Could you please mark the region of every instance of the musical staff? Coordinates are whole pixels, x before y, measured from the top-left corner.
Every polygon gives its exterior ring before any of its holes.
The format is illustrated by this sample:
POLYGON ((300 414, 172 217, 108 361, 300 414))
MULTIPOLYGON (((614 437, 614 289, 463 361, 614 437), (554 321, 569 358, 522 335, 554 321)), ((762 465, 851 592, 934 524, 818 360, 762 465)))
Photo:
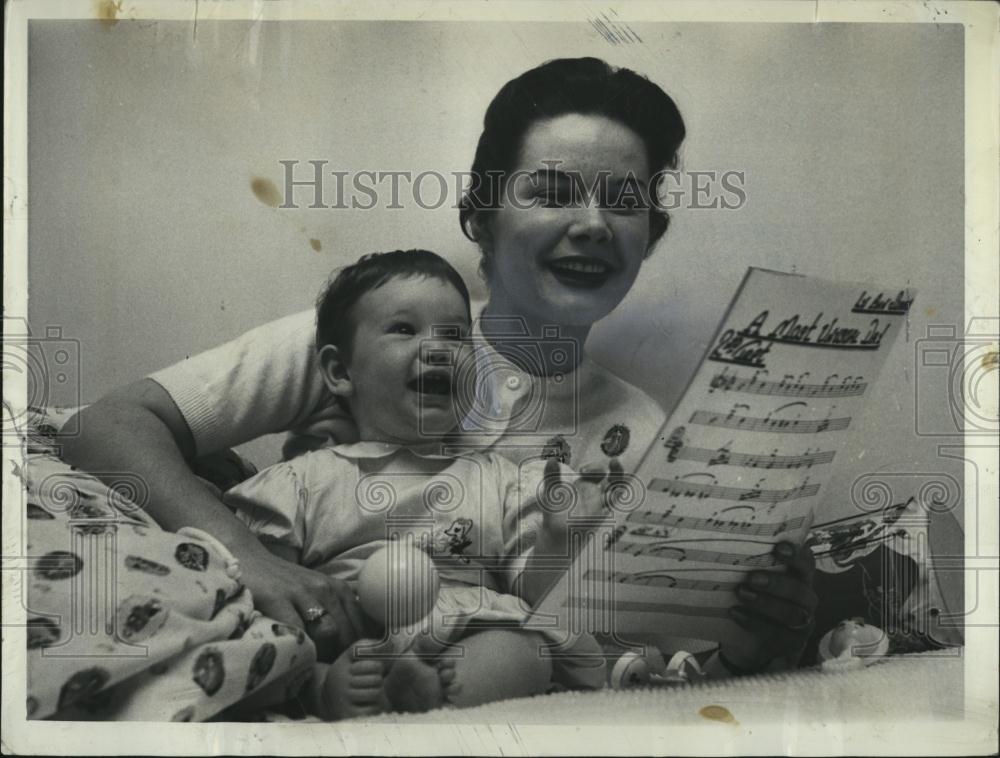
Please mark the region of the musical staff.
POLYGON ((715 517, 708 518, 678 515, 671 511, 656 513, 650 510, 632 512, 624 520, 629 523, 642 525, 628 530, 628 534, 633 534, 637 536, 668 537, 673 535, 666 527, 683 527, 697 530, 757 536, 774 537, 784 532, 800 529, 806 525, 806 518, 801 515, 778 522, 763 522, 757 523, 747 520, 726 519, 715 517))
POLYGON ((651 481, 648 487, 649 491, 660 492, 677 497, 688 497, 733 500, 742 502, 752 500, 756 502, 776 503, 815 496, 819 491, 820 485, 804 483, 794 488, 765 490, 758 487, 748 489, 674 479, 669 480, 656 478, 651 481))
POLYGON ((829 431, 840 431, 849 428, 851 417, 834 418, 811 420, 794 420, 766 417, 754 417, 736 414, 731 410, 728 415, 700 410, 692 413, 688 423, 758 432, 793 433, 813 434, 829 431))
POLYGON ((655 557, 671 559, 679 562, 688 561, 720 564, 730 566, 743 566, 757 568, 771 568, 780 564, 770 551, 759 554, 746 554, 680 547, 676 541, 649 542, 621 539, 612 548, 617 552, 636 557, 655 557))
POLYGON ((746 468, 769 469, 790 469, 811 468, 815 465, 825 465, 834 461, 835 451, 822 451, 818 448, 814 451, 808 448, 801 455, 779 455, 777 447, 768 455, 731 451, 728 446, 712 449, 685 445, 682 443, 669 445, 671 451, 667 458, 668 462, 683 460, 704 463, 710 466, 723 465, 746 468))
POLYGON ((686 590, 721 591, 734 591, 740 583, 733 581, 721 581, 702 579, 679 578, 667 572, 655 571, 633 573, 618 571, 589 570, 583 575, 584 580, 598 581, 625 584, 686 590))
POLYGON ((863 377, 846 376, 839 384, 831 381, 839 375, 830 375, 823 384, 810 383, 803 381, 808 372, 796 377, 788 373, 779 381, 768 380, 760 377, 768 375, 766 370, 756 371, 751 377, 725 368, 720 372, 714 374, 709 383, 709 393, 719 390, 769 396, 796 397, 805 397, 819 399, 841 398, 862 396, 868 387, 867 382, 862 381, 863 377))

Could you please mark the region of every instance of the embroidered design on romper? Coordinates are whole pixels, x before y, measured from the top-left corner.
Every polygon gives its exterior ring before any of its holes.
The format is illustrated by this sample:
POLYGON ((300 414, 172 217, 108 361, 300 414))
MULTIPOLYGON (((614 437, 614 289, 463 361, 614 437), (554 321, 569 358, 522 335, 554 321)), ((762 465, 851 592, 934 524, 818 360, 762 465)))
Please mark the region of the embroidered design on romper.
POLYGON ((616 424, 610 428, 604 436, 601 445, 601 449, 608 457, 616 457, 622 454, 628 447, 630 440, 630 430, 623 424, 616 424))
POLYGON ((459 558, 465 563, 469 563, 469 558, 463 554, 464 550, 472 544, 472 540, 467 537, 471 531, 474 523, 472 519, 464 518, 458 518, 443 532, 449 538, 448 547, 449 554, 459 558))

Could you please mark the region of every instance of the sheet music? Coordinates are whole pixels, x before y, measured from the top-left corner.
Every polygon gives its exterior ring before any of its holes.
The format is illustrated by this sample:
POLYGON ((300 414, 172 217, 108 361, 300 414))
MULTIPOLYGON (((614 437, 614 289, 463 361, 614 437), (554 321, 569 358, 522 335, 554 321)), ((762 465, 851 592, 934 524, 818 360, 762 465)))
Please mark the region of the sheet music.
POLYGON ((726 642, 746 634, 726 614, 737 601, 735 590, 749 570, 778 568, 771 548, 781 540, 803 543, 838 456, 842 456, 870 388, 905 319, 915 295, 904 289, 828 281, 750 268, 689 387, 638 467, 632 489, 636 496, 616 510, 614 525, 606 525, 586 546, 565 579, 542 602, 529 624, 615 634, 623 642, 633 633, 726 642))

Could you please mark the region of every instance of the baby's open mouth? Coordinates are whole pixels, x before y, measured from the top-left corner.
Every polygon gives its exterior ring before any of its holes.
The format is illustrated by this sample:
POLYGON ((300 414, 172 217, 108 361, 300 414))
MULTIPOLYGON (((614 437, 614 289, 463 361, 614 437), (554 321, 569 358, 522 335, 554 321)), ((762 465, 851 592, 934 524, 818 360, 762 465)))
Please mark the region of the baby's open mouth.
POLYGON ((407 383, 408 389, 425 395, 444 396, 450 396, 452 392, 452 378, 449 371, 432 369, 421 374, 407 383))
POLYGON ((591 287, 598 287, 605 283, 615 269, 609 264, 596 258, 577 257, 557 259, 548 263, 548 267, 560 282, 574 286, 591 287))

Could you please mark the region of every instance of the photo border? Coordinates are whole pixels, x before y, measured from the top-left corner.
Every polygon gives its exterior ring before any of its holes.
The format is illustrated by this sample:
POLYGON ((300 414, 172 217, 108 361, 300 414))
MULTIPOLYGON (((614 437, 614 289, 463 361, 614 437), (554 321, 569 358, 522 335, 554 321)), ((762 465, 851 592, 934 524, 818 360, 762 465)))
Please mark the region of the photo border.
MULTIPOLYGON (((24 563, 19 508, 3 508, 3 745, 6 752, 89 755, 106 754, 337 754, 651 754, 788 753, 825 755, 844 749, 854 753, 971 754, 996 751, 998 624, 997 511, 974 506, 998 502, 996 443, 967 435, 965 491, 976 495, 966 502, 966 570, 965 719, 928 722, 871 721, 864 724, 825 723, 753 724, 749 739, 724 724, 619 727, 494 724, 473 725, 183 724, 157 724, 153 733, 147 724, 28 721, 23 718, 26 682, 24 610, 19 601, 24 563)), ((997 178, 1000 47, 995 3, 756 2, 670 3, 488 2, 347 3, 298 0, 283 3, 201 0, 188 2, 15 0, 6 5, 4 203, 4 316, 27 319, 27 27, 29 19, 174 19, 333 20, 584 21, 613 7, 623 22, 840 23, 962 24, 965 30, 965 322, 986 318, 1000 324, 997 301, 1000 189, 997 178)), ((3 503, 19 502, 21 482, 9 473, 19 464, 20 449, 3 447, 3 503)), ((4 376, 4 403, 16 409, 27 402, 26 380, 4 376)))

